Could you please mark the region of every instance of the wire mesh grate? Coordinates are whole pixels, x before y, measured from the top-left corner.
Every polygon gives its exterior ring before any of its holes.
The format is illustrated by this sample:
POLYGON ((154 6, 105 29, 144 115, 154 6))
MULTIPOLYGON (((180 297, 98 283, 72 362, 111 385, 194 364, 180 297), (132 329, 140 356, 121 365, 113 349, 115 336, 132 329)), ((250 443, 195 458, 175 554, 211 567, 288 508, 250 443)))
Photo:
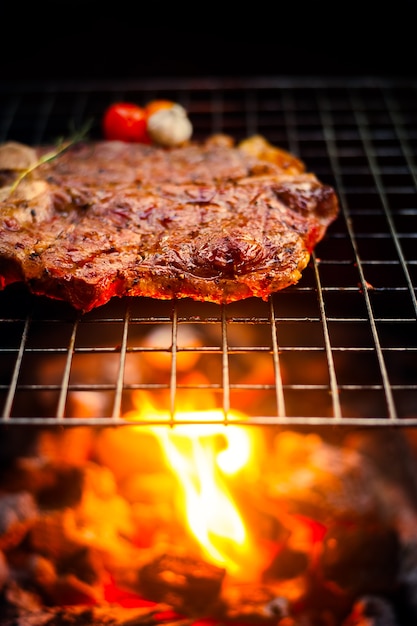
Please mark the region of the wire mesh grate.
POLYGON ((174 423, 211 420, 226 422, 237 418, 248 424, 276 424, 417 425, 417 245, 417 198, 416 159, 417 127, 417 84, 410 80, 368 79, 263 79, 148 80, 115 82, 2 85, 0 89, 0 141, 11 139, 31 144, 47 143, 92 119, 91 137, 100 137, 100 118, 108 103, 119 98, 145 102, 154 97, 172 98, 184 104, 192 118, 195 139, 223 131, 240 140, 256 132, 299 155, 319 179, 334 186, 341 201, 341 214, 317 248, 299 284, 275 294, 266 302, 254 299, 223 306, 186 300, 174 302, 140 298, 115 300, 83 316, 64 304, 29 295, 21 286, 13 285, 0 293, 0 420, 8 424, 87 424, 174 423))

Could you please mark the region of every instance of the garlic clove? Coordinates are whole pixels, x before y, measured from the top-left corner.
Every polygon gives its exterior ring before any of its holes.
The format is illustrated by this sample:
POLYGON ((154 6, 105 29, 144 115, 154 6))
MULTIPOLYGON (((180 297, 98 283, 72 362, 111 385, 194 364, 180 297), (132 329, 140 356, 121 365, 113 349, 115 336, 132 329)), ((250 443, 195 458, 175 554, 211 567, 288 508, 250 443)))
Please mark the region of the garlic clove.
POLYGON ((25 144, 13 141, 9 141, 0 145, 0 169, 6 170, 23 171, 33 166, 39 160, 35 149, 25 144))
POLYGON ((192 136, 193 128, 186 111, 181 105, 175 103, 169 108, 164 108, 157 111, 150 116, 148 120, 148 133, 152 140, 157 143, 164 146, 171 147, 178 146, 189 140, 192 136))

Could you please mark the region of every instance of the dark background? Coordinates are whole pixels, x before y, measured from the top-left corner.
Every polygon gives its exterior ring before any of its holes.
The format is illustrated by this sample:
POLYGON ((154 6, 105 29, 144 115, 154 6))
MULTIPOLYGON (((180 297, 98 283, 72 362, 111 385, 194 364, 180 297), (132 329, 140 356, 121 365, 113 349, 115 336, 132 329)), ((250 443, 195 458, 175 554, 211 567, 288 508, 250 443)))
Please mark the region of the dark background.
POLYGON ((90 78, 135 78, 159 76, 251 76, 274 75, 415 75, 417 63, 417 9, 415 0, 402 0, 384 5, 380 2, 288 3, 214 4, 166 5, 160 2, 143 4, 132 2, 107 3, 86 0, 81 1, 41 2, 25 5, 8 3, 0 9, 2 36, 0 40, 1 75, 3 80, 90 78))

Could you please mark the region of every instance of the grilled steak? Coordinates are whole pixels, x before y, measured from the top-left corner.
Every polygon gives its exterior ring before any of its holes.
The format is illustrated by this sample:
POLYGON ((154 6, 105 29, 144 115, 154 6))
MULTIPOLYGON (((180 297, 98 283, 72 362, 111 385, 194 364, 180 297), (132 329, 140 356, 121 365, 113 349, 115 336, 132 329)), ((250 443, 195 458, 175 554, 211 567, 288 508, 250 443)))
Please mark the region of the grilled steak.
POLYGON ((39 162, 48 149, 9 142, 0 148, 0 288, 17 281, 26 283, 31 292, 66 301, 85 312, 105 303, 114 296, 145 296, 162 299, 189 297, 196 300, 226 303, 254 296, 265 299, 272 293, 297 282, 309 260, 311 252, 337 214, 339 205, 334 190, 320 182, 296 157, 267 143, 263 138, 256 136, 235 145, 229 137, 218 135, 205 141, 171 149, 112 141, 85 142, 73 145, 50 161, 39 162))

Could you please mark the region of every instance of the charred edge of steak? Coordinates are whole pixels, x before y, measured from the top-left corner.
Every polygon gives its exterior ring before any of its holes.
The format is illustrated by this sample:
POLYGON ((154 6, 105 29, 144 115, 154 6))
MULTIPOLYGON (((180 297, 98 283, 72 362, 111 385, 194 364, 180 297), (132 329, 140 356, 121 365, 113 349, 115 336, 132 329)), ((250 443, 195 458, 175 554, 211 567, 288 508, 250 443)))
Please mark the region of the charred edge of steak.
POLYGON ((226 304, 251 297, 259 297, 266 300, 271 293, 297 283, 301 277, 301 273, 309 261, 310 256, 306 253, 296 268, 277 275, 263 272, 242 278, 236 277, 227 278, 219 276, 208 278, 203 278, 170 268, 169 273, 155 270, 130 279, 117 274, 94 282, 72 276, 56 278, 50 277, 46 271, 41 277, 25 280, 14 260, 6 269, 4 263, 0 270, 6 278, 2 278, 0 285, 2 289, 15 282, 25 282, 31 293, 70 303, 75 308, 85 313, 108 302, 112 297, 137 296, 168 300, 186 298, 220 304, 226 304))

